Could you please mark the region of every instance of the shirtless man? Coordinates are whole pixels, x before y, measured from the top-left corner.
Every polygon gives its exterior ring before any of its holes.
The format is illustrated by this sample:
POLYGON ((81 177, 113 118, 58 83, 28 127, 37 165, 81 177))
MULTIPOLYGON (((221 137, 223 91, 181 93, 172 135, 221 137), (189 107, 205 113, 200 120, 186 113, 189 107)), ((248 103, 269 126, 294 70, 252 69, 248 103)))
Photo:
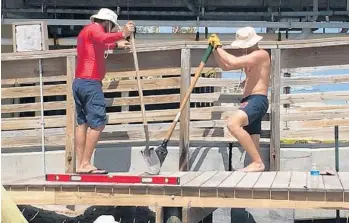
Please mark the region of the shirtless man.
POLYGON ((243 83, 244 89, 243 98, 240 107, 229 119, 227 125, 229 132, 235 137, 250 156, 253 162, 241 171, 250 172, 259 172, 264 171, 265 166, 261 157, 259 147, 259 143, 261 128, 261 122, 269 107, 269 102, 267 97, 270 75, 270 58, 268 52, 258 47, 258 42, 263 38, 256 34, 255 30, 251 27, 245 27, 238 30, 236 34, 236 40, 231 45, 242 50, 243 56, 237 57, 226 52, 225 50, 221 48, 222 45, 217 35, 213 34, 209 39, 209 44, 213 46, 214 50, 213 54, 218 65, 222 70, 233 70, 244 69, 247 77, 243 83))

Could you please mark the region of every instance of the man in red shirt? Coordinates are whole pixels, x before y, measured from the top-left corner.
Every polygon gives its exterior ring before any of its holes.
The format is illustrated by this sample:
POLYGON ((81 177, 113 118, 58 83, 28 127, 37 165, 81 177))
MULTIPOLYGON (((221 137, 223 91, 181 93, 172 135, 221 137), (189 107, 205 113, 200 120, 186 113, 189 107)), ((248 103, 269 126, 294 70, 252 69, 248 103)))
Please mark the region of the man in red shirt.
POLYGON ((102 81, 105 76, 106 71, 105 58, 105 51, 116 47, 121 48, 129 47, 129 43, 125 39, 130 36, 134 29, 134 24, 130 21, 124 26, 123 30, 115 31, 120 27, 117 23, 117 16, 113 11, 103 8, 96 15, 90 16, 91 23, 84 27, 77 37, 77 65, 74 82, 72 87, 76 108, 78 125, 76 129, 76 136, 75 134, 77 157, 77 173, 86 173, 101 174, 108 173, 104 170, 100 170, 91 164, 91 159, 92 155, 101 133, 105 127, 106 121, 106 107, 104 99, 104 94, 102 88, 102 81))

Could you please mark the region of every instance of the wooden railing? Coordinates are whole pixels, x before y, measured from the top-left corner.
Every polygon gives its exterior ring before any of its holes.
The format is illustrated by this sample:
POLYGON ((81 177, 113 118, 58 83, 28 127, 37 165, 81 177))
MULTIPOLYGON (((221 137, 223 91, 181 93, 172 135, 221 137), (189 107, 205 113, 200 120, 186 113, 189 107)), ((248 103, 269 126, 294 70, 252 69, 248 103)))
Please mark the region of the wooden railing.
MULTIPOLYGON (((26 148, 42 145, 42 125, 44 125, 44 146, 66 146, 66 172, 72 172, 74 168, 74 146, 75 112, 71 86, 74 75, 76 59, 76 50, 52 50, 41 52, 15 53, 2 54, 2 148, 26 148), (40 84, 40 73, 42 69, 42 89, 40 84), (40 99, 42 90, 44 101, 42 105, 40 99), (42 123, 41 110, 43 105, 44 114, 42 123)), ((320 83, 348 82, 348 75, 328 78, 302 78, 284 77, 283 73, 298 67, 349 65, 349 38, 331 38, 318 40, 270 42, 262 42, 261 47, 269 51, 272 59, 271 90, 269 94, 270 108, 262 123, 262 141, 270 143, 271 153, 271 169, 279 169, 280 138, 294 138, 299 139, 313 137, 320 135, 330 136, 331 126, 335 123, 340 125, 343 139, 349 137, 348 105, 336 106, 317 106, 309 108, 292 108, 298 102, 320 101, 326 98, 349 100, 349 91, 324 93, 294 94, 280 94, 282 88, 289 85, 320 83), (337 120, 326 126, 319 125, 323 119, 337 120), (304 129, 300 131, 300 121, 306 123, 304 129), (286 120, 288 126, 295 126, 288 129, 283 127, 286 120), (284 104, 290 104, 290 108, 284 108, 284 104)), ((175 42, 155 44, 151 47, 147 44, 138 44, 137 49, 145 103, 151 143, 157 145, 164 137, 178 110, 181 99, 188 88, 191 80, 190 75, 194 73, 207 46, 205 42, 175 42)), ((235 86, 239 81, 203 76, 197 83, 196 88, 209 87, 212 91, 194 91, 190 99, 191 107, 186 109, 170 141, 179 146, 181 157, 189 157, 189 146, 202 145, 217 145, 236 141, 226 129, 226 119, 238 108, 238 104, 242 97, 240 93, 224 93, 216 89, 235 86), (202 106, 193 106, 199 102, 202 106), (224 107, 222 103, 229 103, 224 107)), ((99 143, 106 143, 136 145, 144 145, 145 140, 132 56, 130 52, 118 51, 107 57, 107 76, 116 80, 103 82, 103 89, 106 95, 108 124, 103 132, 99 143)), ((205 71, 217 66, 212 56, 206 64, 205 71)), ((226 47, 229 52, 239 54, 237 50, 226 47)))

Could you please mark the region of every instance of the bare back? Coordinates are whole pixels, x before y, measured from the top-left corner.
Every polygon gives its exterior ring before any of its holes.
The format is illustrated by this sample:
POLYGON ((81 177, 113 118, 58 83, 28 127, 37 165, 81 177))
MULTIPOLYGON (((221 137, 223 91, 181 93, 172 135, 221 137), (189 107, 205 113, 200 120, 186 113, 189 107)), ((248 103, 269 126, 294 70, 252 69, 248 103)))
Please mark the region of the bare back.
POLYGON ((270 59, 269 54, 264 50, 260 49, 251 53, 257 54, 261 54, 257 56, 261 57, 260 58, 257 63, 252 66, 248 67, 245 68, 246 80, 245 78, 244 89, 244 97, 245 97, 252 94, 261 94, 266 95, 268 94, 268 90, 270 77, 270 59))

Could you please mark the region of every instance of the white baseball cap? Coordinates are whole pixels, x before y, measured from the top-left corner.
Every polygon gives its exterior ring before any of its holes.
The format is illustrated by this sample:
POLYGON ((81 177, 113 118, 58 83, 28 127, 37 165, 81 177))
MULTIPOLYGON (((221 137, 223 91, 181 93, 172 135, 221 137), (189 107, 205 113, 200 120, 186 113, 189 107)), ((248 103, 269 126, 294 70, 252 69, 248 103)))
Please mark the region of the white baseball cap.
POLYGON ((115 26, 119 26, 117 22, 118 17, 116 13, 109 9, 105 8, 101 8, 98 12, 97 14, 91 16, 90 18, 91 22, 94 22, 94 19, 98 19, 111 21, 115 26))
POLYGON ((257 34, 254 29, 255 28, 249 27, 243 27, 245 28, 238 29, 236 33, 235 40, 231 44, 232 47, 239 48, 248 48, 253 46, 259 42, 263 37, 258 35, 257 34))

